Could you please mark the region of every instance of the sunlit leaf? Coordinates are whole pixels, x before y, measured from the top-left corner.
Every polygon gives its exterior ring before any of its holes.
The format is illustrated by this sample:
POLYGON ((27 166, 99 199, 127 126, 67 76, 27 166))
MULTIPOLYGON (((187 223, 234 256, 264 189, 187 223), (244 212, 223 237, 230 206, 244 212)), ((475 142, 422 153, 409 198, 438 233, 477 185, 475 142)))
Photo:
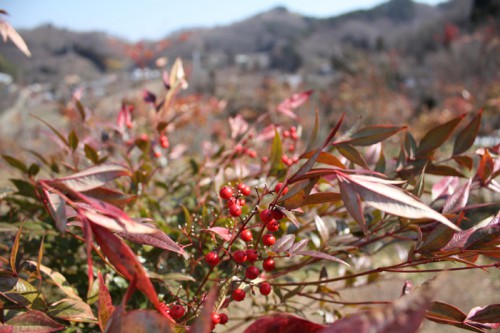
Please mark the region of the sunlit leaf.
POLYGON ((455 211, 465 207, 468 201, 470 191, 472 182, 472 179, 469 179, 466 183, 456 189, 453 194, 449 196, 445 202, 443 209, 444 213, 455 211))
MULTIPOLYGON (((18 332, 43 333, 47 333, 59 331, 64 329, 65 327, 51 318, 43 312, 34 310, 32 310, 20 314, 10 319, 6 322, 6 326, 10 326, 14 330, 10 331, 14 333, 18 332)), ((2 329, 1 325, 0 329, 2 329)))
MULTIPOLYGON (((321 163, 330 165, 345 169, 345 165, 334 155, 330 153, 326 152, 320 152, 320 153, 317 158, 317 163, 321 163)), ((314 155, 315 151, 309 151, 301 156, 301 159, 305 159, 310 158, 314 155)))
POLYGON ((277 130, 275 130, 275 134, 271 148, 270 157, 270 174, 273 175, 279 175, 280 171, 281 171, 285 169, 284 165, 282 161, 282 156, 283 152, 281 139, 279 134, 277 130))
POLYGON ((328 260, 337 262, 345 265, 349 267, 351 266, 346 262, 338 258, 328 254, 322 252, 310 250, 304 250, 300 251, 297 251, 293 254, 307 256, 315 258, 328 260))
POLYGON ((481 119, 483 110, 481 109, 473 118, 467 125, 467 126, 458 133, 455 140, 453 150, 453 156, 458 155, 468 150, 473 144, 477 136, 481 122, 481 119))
MULTIPOLYGON (((55 285, 71 299, 81 300, 76 290, 72 287, 64 276, 60 273, 40 263, 39 267, 40 271, 50 278, 55 285)), ((39 263, 32 261, 28 261, 28 263, 36 267, 39 263)))
POLYGON ((15 44, 18 49, 28 57, 31 57, 31 53, 28 47, 23 39, 17 32, 9 23, 4 20, 0 20, 0 33, 2 36, 5 43, 9 38, 14 44, 15 44))
POLYGON ((402 130, 404 130, 408 127, 404 126, 400 127, 401 126, 379 125, 375 125, 362 128, 352 134, 350 138, 341 142, 346 143, 355 146, 367 146, 375 144, 383 141, 402 130))
POLYGON ((341 154, 351 162, 367 169, 368 167, 366 162, 361 154, 352 146, 348 144, 342 143, 338 144, 335 145, 335 146, 339 152, 341 154))
POLYGON ((352 185, 349 180, 343 177, 339 176, 338 181, 340 192, 344 206, 349 213, 359 225, 364 234, 368 234, 368 229, 365 218, 360 195, 352 185))
POLYGON ((58 301, 51 305, 47 313, 52 317, 74 322, 95 322, 96 318, 95 318, 89 305, 81 300, 76 299, 72 298, 67 298, 58 301))
POLYGON ((323 244, 324 244, 328 241, 329 237, 329 232, 324 221, 320 216, 316 215, 315 214, 314 219, 317 231, 321 238, 323 244))
POLYGON ((219 227, 213 227, 206 229, 202 229, 202 231, 212 232, 213 233, 219 236, 224 240, 226 241, 230 241, 232 237, 231 233, 230 232, 227 228, 219 227))
POLYGON ((102 272, 98 272, 99 295, 98 312, 98 322, 102 332, 104 332, 106 326, 108 321, 112 315, 115 309, 112 303, 112 300, 110 295, 108 289, 105 284, 105 281, 101 273, 102 272))
POLYGON ((477 323, 483 324, 486 328, 491 329, 495 329, 500 327, 500 304, 493 304, 483 307, 476 307, 472 309, 467 316, 466 322, 473 325, 477 323))
POLYGON ((306 198, 302 204, 302 206, 309 205, 319 204, 324 203, 333 203, 338 202, 342 200, 341 194, 336 192, 321 192, 317 193, 309 194, 306 198))
POLYGON ((48 191, 44 188, 42 188, 42 193, 44 198, 43 202, 46 208, 50 215, 53 219, 59 231, 64 232, 66 231, 67 220, 66 211, 66 203, 63 197, 56 193, 52 193, 48 191))
POLYGON ((310 333, 321 332, 325 326, 306 320, 291 314, 278 314, 280 315, 267 316, 259 319, 252 323, 243 333, 300 333, 298 332, 310 333))
POLYGON ((21 233, 22 235, 22 225, 21 225, 16 233, 15 239, 10 252, 10 264, 12 271, 16 276, 17 274, 17 256, 19 248, 21 233))
POLYGON ((308 179, 298 182, 289 188, 289 190, 286 195, 282 196, 279 200, 282 206, 288 210, 294 209, 302 206, 307 198, 312 189, 317 182, 319 178, 315 177, 317 178, 308 179))
POLYGON ((424 156, 440 147, 449 137, 455 128, 466 115, 461 115, 461 116, 454 118, 443 124, 435 127, 428 131, 420 142, 416 154, 418 156, 424 156))
POLYGON ((287 234, 289 235, 284 235, 283 237, 279 238, 273 246, 273 252, 277 253, 284 252, 290 249, 293 244, 295 239, 295 235, 291 234, 287 234))

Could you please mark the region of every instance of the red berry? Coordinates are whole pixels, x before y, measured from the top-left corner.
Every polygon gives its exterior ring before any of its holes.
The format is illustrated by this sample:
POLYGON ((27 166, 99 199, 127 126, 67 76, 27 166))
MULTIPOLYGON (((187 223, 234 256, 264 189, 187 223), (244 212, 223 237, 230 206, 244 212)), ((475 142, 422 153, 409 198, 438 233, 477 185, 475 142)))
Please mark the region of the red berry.
POLYGON ((267 282, 262 282, 259 287, 260 293, 265 296, 269 295, 272 290, 272 286, 267 282))
POLYGON ((269 209, 265 209, 259 213, 260 218, 262 222, 267 224, 269 222, 273 219, 272 213, 269 209))
POLYGON ((258 155, 257 154, 256 151, 252 150, 249 150, 247 154, 249 157, 254 158, 258 155))
POLYGON ((227 200, 233 196, 233 192, 232 188, 228 186, 225 186, 221 188, 219 193, 221 198, 225 200, 227 200))
POLYGON ((283 212, 279 209, 275 207, 272 211, 272 215, 275 220, 280 220, 284 218, 285 216, 283 212))
POLYGON ((240 264, 245 262, 247 259, 247 255, 246 251, 240 250, 238 250, 233 253, 233 257, 234 261, 240 264))
POLYGON ((284 137, 286 138, 290 136, 290 132, 287 130, 286 130, 282 132, 283 136, 284 137))
POLYGON ((213 267, 214 266, 216 266, 220 261, 218 254, 215 252, 210 252, 206 254, 205 259, 208 264, 213 267))
POLYGON ((211 318, 213 326, 214 325, 215 325, 219 324, 221 320, 220 315, 216 313, 212 313, 211 318))
POLYGON ((242 195, 247 196, 251 194, 251 189, 248 185, 241 183, 237 185, 237 187, 239 191, 240 191, 242 195))
POLYGON ((298 134, 295 132, 291 132, 290 135, 291 139, 295 141, 296 140, 298 139, 298 134))
POLYGON ((154 157, 156 158, 160 158, 162 155, 161 151, 157 150, 154 150, 154 157))
POLYGON ((249 262, 255 262, 258 258, 258 254, 255 250, 251 249, 247 249, 249 250, 246 250, 247 260, 249 262))
POLYGON ((230 197, 226 202, 226 206, 229 208, 233 205, 237 203, 238 203, 236 198, 232 197, 230 197))
POLYGON ((161 136, 160 139, 160 144, 164 149, 165 147, 165 149, 169 147, 169 142, 167 137, 165 136, 161 136))
POLYGON ((244 206, 246 203, 246 202, 244 198, 239 198, 238 200, 237 198, 237 202, 240 206, 244 206))
POLYGON ((275 243, 276 239, 274 235, 270 234, 264 234, 262 238, 262 243, 266 246, 271 246, 275 243))
POLYGON ((229 212, 231 216, 236 217, 240 216, 242 213, 242 209, 240 205, 236 203, 229 207, 229 212))
POLYGON ((253 237, 252 232, 248 229, 244 229, 240 234, 240 238, 247 243, 251 241, 253 237))
POLYGON ((185 310, 183 306, 177 304, 170 307, 170 312, 169 312, 172 318, 177 319, 178 319, 184 316, 185 312, 185 310))
POLYGON ((264 260, 263 265, 263 269, 266 271, 273 271, 275 268, 275 262, 272 258, 268 258, 264 260))
POLYGON ((279 222, 273 219, 268 223, 267 222, 266 228, 267 228, 269 232, 276 232, 279 228, 279 222))
POLYGON ((224 324, 223 325, 227 323, 228 322, 228 318, 227 314, 224 313, 220 313, 219 315, 220 319, 220 324, 224 324))
POLYGON ((246 292, 242 289, 237 289, 233 291, 232 296, 233 299, 238 302, 243 301, 246 295, 246 292))
POLYGON ((246 269, 245 274, 246 278, 252 280, 258 277, 260 273, 259 269, 255 266, 250 266, 246 269))
MULTIPOLYGON (((275 187, 275 192, 278 193, 279 193, 279 192, 283 186, 283 183, 279 182, 281 183, 277 183, 275 187)), ((285 187, 282 192, 281 195, 285 195, 288 191, 288 187, 285 187)))

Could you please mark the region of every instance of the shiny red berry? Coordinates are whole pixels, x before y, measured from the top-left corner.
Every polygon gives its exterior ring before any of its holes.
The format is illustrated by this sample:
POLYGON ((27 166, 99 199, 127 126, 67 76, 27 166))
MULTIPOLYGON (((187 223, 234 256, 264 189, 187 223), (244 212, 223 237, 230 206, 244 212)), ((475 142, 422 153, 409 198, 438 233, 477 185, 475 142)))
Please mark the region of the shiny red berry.
POLYGON ((225 186, 221 188, 219 193, 221 198, 225 200, 227 200, 233 196, 233 192, 232 188, 228 186, 225 186))
POLYGON ((220 259, 217 253, 215 252, 210 252, 205 255, 205 259, 208 264, 213 267, 214 266, 216 266, 220 261, 220 259))
POLYGON ((170 307, 170 311, 169 313, 173 319, 178 319, 184 316, 185 312, 185 310, 183 306, 177 304, 170 307))
POLYGON ((265 296, 269 295, 272 290, 272 286, 267 282, 262 282, 259 287, 260 293, 265 296))
MULTIPOLYGON (((279 182, 281 183, 277 183, 275 187, 275 192, 278 193, 279 193, 279 192, 283 186, 283 183, 279 182)), ((286 186, 282 191, 281 195, 285 195, 288 191, 288 187, 286 186)))
POLYGON ((243 301, 246 295, 246 292, 242 289, 237 289, 233 291, 232 296, 233 299, 238 302, 243 301))
POLYGON ((259 269, 255 266, 250 266, 246 269, 245 274, 246 278, 252 280, 258 277, 260 273, 259 269))
POLYGON ((240 237, 244 242, 248 242, 247 243, 251 241, 253 237, 252 233, 249 229, 245 229, 240 233, 240 237))
POLYGON ((237 187, 239 191, 240 191, 242 195, 247 196, 251 194, 251 189, 248 185, 241 183, 237 185, 237 187))
POLYGON ((226 202, 226 206, 229 208, 233 205, 239 202, 237 200, 235 197, 230 197, 226 202))
POLYGON ((276 232, 279 228, 279 222, 273 219, 268 223, 266 224, 266 228, 267 228, 269 232, 276 232))
POLYGON ((225 324, 227 323, 229 319, 227 315, 228 314, 222 313, 219 314, 220 320, 220 324, 224 325, 225 324))
POLYGON ((259 213, 260 218, 262 222, 268 224, 266 223, 270 222, 273 218, 271 210, 267 209, 265 209, 259 213))
POLYGON ((275 244, 276 239, 274 235, 270 234, 266 234, 262 236, 262 243, 266 246, 273 246, 271 245, 275 244))
POLYGON ((251 249, 247 249, 249 250, 246 250, 247 260, 249 262, 255 262, 258 258, 258 254, 255 250, 251 249))
POLYGON ((234 261, 240 264, 245 262, 246 260, 247 262, 247 255, 246 251, 240 250, 238 250, 233 253, 233 257, 234 261))
POLYGON ((246 200, 243 198, 239 198, 238 200, 237 198, 237 203, 242 207, 246 204, 246 200))
POLYGON ((221 320, 220 315, 216 313, 212 313, 211 318, 213 326, 214 325, 215 325, 219 324, 221 320))
POLYGON ((229 207, 229 214, 234 217, 237 217, 241 215, 242 213, 242 209, 240 205, 236 203, 229 207))
POLYGON ((264 260, 263 265, 263 269, 266 271, 273 271, 275 268, 275 263, 274 259, 270 258, 268 258, 264 260))

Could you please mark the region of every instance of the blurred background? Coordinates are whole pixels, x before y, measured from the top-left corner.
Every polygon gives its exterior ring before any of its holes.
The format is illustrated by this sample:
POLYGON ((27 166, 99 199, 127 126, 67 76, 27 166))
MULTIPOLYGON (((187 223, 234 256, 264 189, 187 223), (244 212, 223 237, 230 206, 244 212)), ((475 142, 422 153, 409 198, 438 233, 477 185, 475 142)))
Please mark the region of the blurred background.
MULTIPOLYGON (((0 7, 9 13, 1 18, 15 27, 27 44, 33 56, 27 58, 9 41, 0 45, 0 123, 4 124, 3 135, 13 139, 20 134, 29 139, 29 119, 22 114, 62 112, 75 91, 80 91, 92 109, 101 114, 115 114, 122 98, 133 95, 134 90, 161 86, 162 71, 177 57, 183 58, 190 86, 186 94, 210 95, 225 101, 227 115, 241 114, 250 120, 294 92, 311 89, 315 91, 314 99, 325 119, 333 122, 341 112, 347 112, 351 122, 362 117, 365 124, 390 122, 411 123, 417 133, 436 121, 443 121, 455 115, 485 107, 483 136, 495 140, 499 129, 500 63, 500 0, 467 0, 429 1, 393 0, 385 2, 375 0, 341 1, 256 1, 237 3, 230 1, 205 2, 200 0, 176 3, 161 1, 96 1, 76 2, 17 0, 0 2, 0 7)), ((9 146, 7 138, 2 147, 9 146)))

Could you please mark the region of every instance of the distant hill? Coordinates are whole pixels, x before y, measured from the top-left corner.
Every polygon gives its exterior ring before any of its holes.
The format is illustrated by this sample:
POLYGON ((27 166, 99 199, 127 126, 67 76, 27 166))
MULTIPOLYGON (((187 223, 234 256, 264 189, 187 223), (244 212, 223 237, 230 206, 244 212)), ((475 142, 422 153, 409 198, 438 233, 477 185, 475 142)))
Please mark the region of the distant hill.
MULTIPOLYGON (((196 53, 213 67, 233 65, 237 54, 264 54, 267 58, 269 68, 292 72, 300 68, 314 68, 319 63, 332 61, 346 47, 351 47, 372 50, 398 46, 402 51, 415 52, 433 43, 433 32, 441 30, 445 21, 461 22, 469 19, 473 0, 451 0, 439 6, 431 6, 407 0, 392 0, 371 9, 357 11, 326 19, 319 19, 292 12, 283 7, 278 7, 230 25, 204 29, 193 29, 168 36, 172 41, 169 45, 158 50, 154 47, 157 42, 143 42, 146 49, 156 50, 148 60, 150 64, 158 56, 181 57, 190 60, 196 53), (177 38, 187 32, 189 36, 181 41, 177 38)), ((14 74, 18 80, 25 82, 56 81, 74 73, 83 79, 95 78, 105 72, 127 68, 134 66, 127 53, 132 46, 123 41, 99 32, 80 33, 46 25, 30 30, 21 31, 34 57, 25 59, 11 43, 0 43, 0 70, 14 74)))

